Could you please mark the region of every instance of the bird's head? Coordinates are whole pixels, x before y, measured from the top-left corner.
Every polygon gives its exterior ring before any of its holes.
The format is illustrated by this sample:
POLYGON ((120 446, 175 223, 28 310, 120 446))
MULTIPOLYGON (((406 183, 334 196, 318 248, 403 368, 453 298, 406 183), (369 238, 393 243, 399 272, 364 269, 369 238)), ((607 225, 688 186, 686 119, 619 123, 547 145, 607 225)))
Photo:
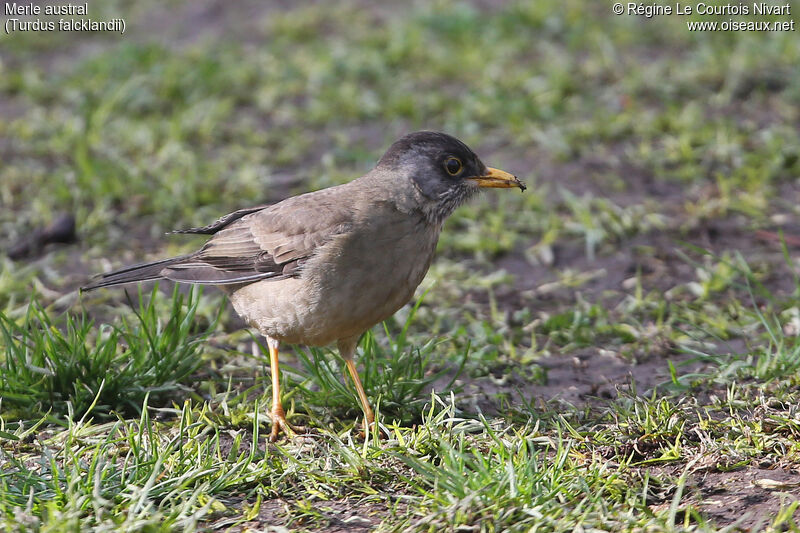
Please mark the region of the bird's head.
POLYGON ((516 177, 506 172, 486 166, 468 146, 452 136, 438 132, 422 131, 407 135, 392 144, 380 160, 376 168, 409 180, 417 191, 421 209, 431 217, 440 221, 447 217, 458 207, 482 188, 510 188, 517 187, 524 191, 526 186, 516 177))

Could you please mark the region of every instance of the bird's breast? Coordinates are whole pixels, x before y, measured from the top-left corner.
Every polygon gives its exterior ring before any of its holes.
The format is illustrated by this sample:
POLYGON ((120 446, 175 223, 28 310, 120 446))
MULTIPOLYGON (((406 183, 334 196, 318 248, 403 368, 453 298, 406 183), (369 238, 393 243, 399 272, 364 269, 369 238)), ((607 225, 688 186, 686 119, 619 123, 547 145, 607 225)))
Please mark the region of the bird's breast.
POLYGON ((441 228, 392 211, 375 220, 355 225, 348 231, 334 237, 314 253, 304 264, 300 277, 274 281, 264 280, 234 291, 231 297, 236 310, 263 333, 284 342, 314 345, 326 345, 340 339, 359 335, 377 323, 388 318, 411 299, 430 266, 441 228))
POLYGON ((373 325, 389 317, 412 298, 416 288, 423 279, 432 261, 439 235, 439 228, 408 217, 386 217, 382 221, 366 225, 338 238, 307 263, 303 276, 314 288, 317 296, 312 314, 327 318, 339 338, 359 334, 373 325))

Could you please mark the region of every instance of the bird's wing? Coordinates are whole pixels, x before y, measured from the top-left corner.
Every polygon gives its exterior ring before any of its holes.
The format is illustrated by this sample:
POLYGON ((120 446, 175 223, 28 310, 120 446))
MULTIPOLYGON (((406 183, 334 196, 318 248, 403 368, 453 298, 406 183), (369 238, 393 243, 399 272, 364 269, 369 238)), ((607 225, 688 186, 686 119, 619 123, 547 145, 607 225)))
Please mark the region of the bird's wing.
POLYGON ((167 265, 161 272, 162 276, 175 281, 202 284, 234 284, 266 279, 278 280, 299 275, 306 260, 333 237, 346 231, 352 224, 354 212, 341 205, 342 195, 336 187, 291 198, 272 206, 239 215, 240 211, 222 218, 216 223, 200 229, 204 232, 215 231, 213 237, 196 253, 180 261, 167 265))
POLYGON ((214 222, 206 226, 177 230, 170 232, 176 234, 205 234, 207 235, 214 234, 236 221, 249 214, 266 209, 269 205, 263 205, 254 207, 241 209, 225 215, 221 217, 214 222))

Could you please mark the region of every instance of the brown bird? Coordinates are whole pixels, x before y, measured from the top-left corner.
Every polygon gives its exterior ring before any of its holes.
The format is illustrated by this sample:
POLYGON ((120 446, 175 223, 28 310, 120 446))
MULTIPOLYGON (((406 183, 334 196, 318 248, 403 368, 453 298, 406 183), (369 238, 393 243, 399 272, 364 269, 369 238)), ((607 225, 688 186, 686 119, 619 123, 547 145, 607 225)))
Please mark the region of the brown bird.
POLYGON ((482 188, 526 188, 521 181, 509 173, 485 166, 469 147, 449 134, 424 131, 407 135, 393 144, 370 172, 348 183, 292 197, 273 205, 244 209, 230 213, 208 226, 175 232, 213 235, 200 250, 190 254, 129 267, 103 274, 82 290, 163 278, 183 283, 216 285, 227 293, 236 312, 268 339, 273 391, 271 440, 275 442, 281 430, 292 433, 280 401, 278 354, 279 342, 320 346, 336 343, 354 382, 368 426, 374 423, 374 416, 353 360, 360 335, 374 325, 388 318, 409 301, 425 275, 432 260, 443 222, 454 210, 482 188))

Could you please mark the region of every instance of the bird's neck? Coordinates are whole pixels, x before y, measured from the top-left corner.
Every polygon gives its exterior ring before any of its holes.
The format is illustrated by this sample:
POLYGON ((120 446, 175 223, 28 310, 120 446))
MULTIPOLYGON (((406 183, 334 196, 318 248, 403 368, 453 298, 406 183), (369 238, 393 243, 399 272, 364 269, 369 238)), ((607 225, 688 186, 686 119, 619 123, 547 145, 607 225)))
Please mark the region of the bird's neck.
POLYGON ((418 187, 415 181, 408 176, 388 176, 376 169, 351 183, 359 182, 358 190, 369 197, 378 198, 391 203, 397 210, 410 216, 418 217, 427 224, 440 229, 447 217, 451 215, 454 210, 468 199, 469 195, 465 196, 458 190, 447 191, 447 195, 436 200, 429 199, 418 187))

